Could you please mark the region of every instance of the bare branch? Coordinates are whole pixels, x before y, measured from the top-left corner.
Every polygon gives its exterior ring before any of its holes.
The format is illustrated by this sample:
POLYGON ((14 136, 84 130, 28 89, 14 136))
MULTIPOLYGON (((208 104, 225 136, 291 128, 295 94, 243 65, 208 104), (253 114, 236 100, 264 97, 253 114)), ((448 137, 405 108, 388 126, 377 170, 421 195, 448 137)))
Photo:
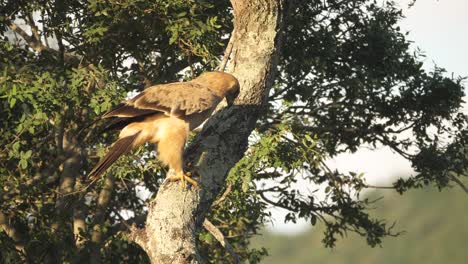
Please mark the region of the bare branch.
POLYGON ((451 173, 449 173, 449 176, 451 180, 452 180, 456 183, 467 193, 468 193, 468 189, 461 180, 456 177, 456 176, 451 173))
POLYGON ((33 15, 30 13, 28 13, 27 16, 28 20, 26 21, 29 25, 31 28, 31 30, 36 41, 42 44, 40 38, 39 30, 34 21, 33 15))
POLYGON ((376 137, 376 139, 386 146, 388 146, 400 155, 405 158, 409 160, 414 156, 398 148, 397 144, 394 143, 389 140, 384 136, 381 137, 376 137))
POLYGON ((37 52, 41 52, 46 49, 47 49, 40 41, 35 39, 34 37, 29 35, 18 25, 12 21, 11 20, 7 20, 8 26, 15 32, 20 35, 33 50, 37 52))
POLYGON ((212 207, 216 206, 222 203, 227 197, 231 191, 232 189, 232 184, 228 184, 225 191, 220 197, 220 198, 213 202, 212 207))
POLYGON ((393 186, 380 186, 368 185, 363 186, 366 188, 377 189, 397 189, 393 186))
POLYGON ((233 46, 234 38, 234 34, 232 34, 229 41, 224 54, 223 59, 221 63, 218 67, 217 70, 224 72, 227 64, 231 55, 233 46))
POLYGON ((205 219, 203 223, 203 227, 214 236, 216 240, 220 243, 233 258, 234 263, 236 264, 240 263, 240 259, 239 255, 235 252, 232 246, 227 240, 218 228, 214 225, 207 219, 205 219))
MULTIPOLYGON (((36 52, 41 52, 46 51, 50 52, 56 56, 61 57, 61 52, 65 50, 62 44, 61 48, 62 51, 58 51, 54 49, 50 48, 46 46, 38 39, 37 39, 32 35, 27 34, 20 26, 12 21, 7 17, 6 18, 7 24, 13 31, 21 36, 25 40, 26 44, 30 47, 36 52)), ((80 62, 80 58, 72 54, 63 52, 63 57, 64 61, 68 63, 77 64, 80 62)), ((34 30, 38 30, 37 27, 34 29, 32 29, 34 35, 34 30)), ((62 43, 59 41, 59 46, 62 43)), ((36 35, 39 35, 38 31, 36 35)))

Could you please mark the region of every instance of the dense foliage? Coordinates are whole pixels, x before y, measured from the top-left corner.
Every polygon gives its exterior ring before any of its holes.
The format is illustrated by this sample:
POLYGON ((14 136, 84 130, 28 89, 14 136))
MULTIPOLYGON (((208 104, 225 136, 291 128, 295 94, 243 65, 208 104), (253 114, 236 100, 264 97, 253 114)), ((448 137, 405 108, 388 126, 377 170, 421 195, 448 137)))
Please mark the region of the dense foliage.
MULTIPOLYGON (((228 1, 97 0, 61 1, 39 0, 2 0, 0 12, 0 123, 0 225, 4 232, 0 233, 0 261, 15 262, 22 258, 32 262, 57 261, 72 262, 101 259, 105 262, 146 262, 146 256, 138 247, 126 240, 126 232, 130 224, 142 225, 145 215, 145 202, 156 193, 165 173, 155 160, 152 146, 143 148, 116 163, 104 179, 90 187, 86 174, 116 136, 111 133, 96 137, 103 124, 97 123, 86 129, 86 125, 132 92, 152 84, 188 78, 218 65, 233 26, 228 1), (147 197, 142 193, 143 186, 152 193, 147 197)), ((411 161, 418 174, 411 178, 398 180, 393 187, 400 192, 430 184, 444 188, 455 178, 467 175, 467 117, 461 111, 463 93, 462 78, 448 78, 440 67, 429 73, 423 70, 420 55, 409 50, 409 42, 396 24, 402 17, 401 10, 390 1, 380 5, 374 0, 299 1, 287 24, 278 77, 270 97, 270 106, 251 137, 251 146, 243 158, 230 173, 225 194, 213 208, 208 218, 221 230, 243 260, 254 263, 260 260, 265 250, 248 249, 249 239, 268 218, 267 206, 278 206, 290 211, 286 220, 307 219, 314 225, 318 220, 326 224, 324 243, 333 247, 338 236, 352 230, 365 237, 370 246, 378 245, 384 236, 394 234, 384 220, 373 218, 367 211, 372 201, 360 198, 359 193, 369 187, 359 172, 346 173, 329 170, 326 159, 347 151, 355 152, 361 146, 387 146, 411 161), (321 199, 313 193, 301 193, 292 187, 301 177, 310 183, 310 189, 323 189, 327 198, 321 199)), ((224 262, 231 258, 210 233, 202 232, 199 237, 202 254, 211 262, 224 262)))

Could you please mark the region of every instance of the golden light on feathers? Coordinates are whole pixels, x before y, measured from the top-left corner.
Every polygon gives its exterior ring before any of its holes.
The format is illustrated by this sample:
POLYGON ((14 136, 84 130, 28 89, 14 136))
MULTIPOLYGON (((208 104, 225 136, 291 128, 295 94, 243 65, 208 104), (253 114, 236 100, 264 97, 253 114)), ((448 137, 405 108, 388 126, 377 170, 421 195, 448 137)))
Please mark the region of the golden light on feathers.
POLYGON ((115 142, 106 155, 95 166, 90 173, 89 177, 96 178, 100 176, 122 155, 133 149, 138 147, 147 142, 157 144, 157 158, 175 172, 168 180, 181 180, 185 187, 185 180, 197 186, 196 182, 183 172, 183 149, 190 131, 202 124, 213 112, 218 104, 226 97, 228 104, 232 104, 239 91, 239 84, 236 78, 228 73, 220 72, 207 72, 190 81, 157 85, 149 87, 131 99, 118 105, 100 118, 114 118, 105 130, 120 130, 119 139, 115 142))

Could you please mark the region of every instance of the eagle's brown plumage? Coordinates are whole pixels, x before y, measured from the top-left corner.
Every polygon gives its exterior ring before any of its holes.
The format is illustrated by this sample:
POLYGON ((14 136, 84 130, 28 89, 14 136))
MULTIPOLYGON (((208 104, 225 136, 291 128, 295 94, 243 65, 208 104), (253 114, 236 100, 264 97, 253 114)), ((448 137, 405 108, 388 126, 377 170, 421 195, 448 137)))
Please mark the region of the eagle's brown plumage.
POLYGON ((114 118, 115 120, 104 129, 109 130, 121 129, 118 141, 114 144, 106 155, 93 169, 90 173, 90 177, 95 178, 100 176, 123 154, 147 142, 157 143, 158 158, 176 173, 168 179, 173 180, 182 180, 184 185, 186 180, 196 185, 194 181, 184 174, 182 158, 183 150, 189 132, 203 123, 212 113, 224 97, 231 104, 239 92, 239 84, 236 78, 225 72, 207 72, 190 81, 156 85, 148 88, 133 98, 118 105, 100 118, 114 118))

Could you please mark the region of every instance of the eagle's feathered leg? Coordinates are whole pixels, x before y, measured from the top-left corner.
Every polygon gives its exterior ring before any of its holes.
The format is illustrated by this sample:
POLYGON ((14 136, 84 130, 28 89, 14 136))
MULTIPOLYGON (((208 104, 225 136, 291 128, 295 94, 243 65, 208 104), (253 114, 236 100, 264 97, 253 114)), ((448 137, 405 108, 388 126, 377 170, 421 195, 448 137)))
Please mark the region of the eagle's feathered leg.
POLYGON ((184 173, 183 168, 183 150, 189 133, 189 129, 187 124, 175 118, 168 118, 168 122, 161 122, 158 130, 162 132, 157 132, 158 143, 157 141, 158 159, 170 168, 170 172, 174 173, 166 178, 167 181, 181 181, 183 189, 186 187, 186 182, 192 183, 191 184, 196 187, 200 187, 198 183, 190 177, 191 173, 184 173))

